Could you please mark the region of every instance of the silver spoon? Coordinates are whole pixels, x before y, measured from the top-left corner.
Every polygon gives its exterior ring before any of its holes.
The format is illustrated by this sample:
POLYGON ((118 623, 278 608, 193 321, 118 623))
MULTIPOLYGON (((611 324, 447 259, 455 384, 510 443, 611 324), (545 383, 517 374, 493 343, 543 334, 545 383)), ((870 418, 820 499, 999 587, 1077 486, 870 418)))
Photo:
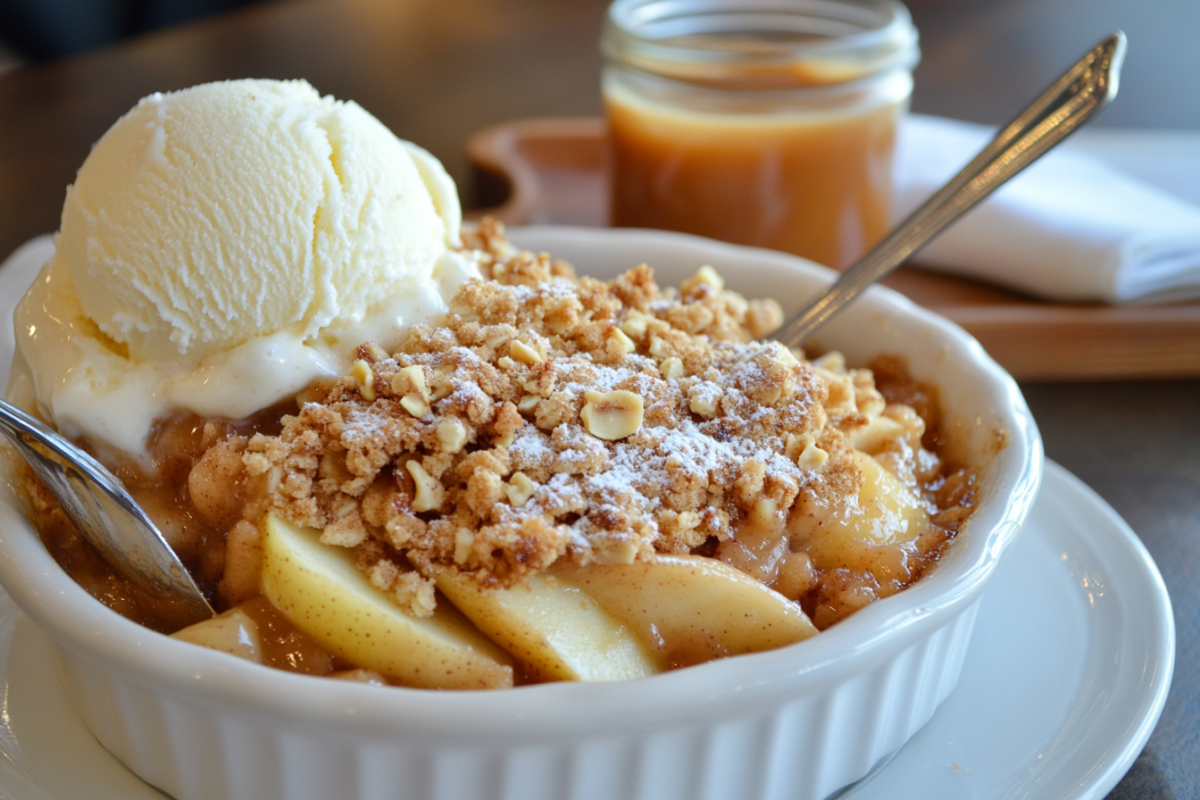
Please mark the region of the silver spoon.
POLYGON ((155 525, 112 473, 90 455, 42 423, 5 401, 0 400, 0 430, 55 496, 66 515, 107 564, 121 576, 156 598, 173 601, 182 605, 183 618, 198 620, 210 618, 214 611, 186 569, 155 525))
POLYGON ((823 295, 785 322, 772 338, 790 347, 799 347, 816 330, 857 297, 865 289, 894 270, 957 219, 1068 136, 1102 109, 1117 94, 1119 74, 1126 48, 1126 36, 1118 30, 1100 42, 1012 121, 963 169, 873 249, 840 276, 823 295))

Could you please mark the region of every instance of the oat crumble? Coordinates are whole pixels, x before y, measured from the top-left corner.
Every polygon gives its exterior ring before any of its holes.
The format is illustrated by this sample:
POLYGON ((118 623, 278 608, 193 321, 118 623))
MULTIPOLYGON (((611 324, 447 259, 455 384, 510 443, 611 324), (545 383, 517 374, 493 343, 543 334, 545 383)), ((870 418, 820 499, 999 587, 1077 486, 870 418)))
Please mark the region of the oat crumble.
MULTIPOLYGON (((579 565, 627 563, 659 553, 688 553, 730 541, 765 500, 780 518, 790 509, 845 504, 863 483, 851 445, 877 419, 898 418, 886 432, 916 432, 917 443, 883 455, 910 486, 937 470, 936 458, 918 445, 925 426, 909 410, 886 403, 866 370, 848 370, 829 358, 813 366, 775 342, 755 341, 779 325, 783 316, 775 301, 748 301, 725 287, 709 266, 676 290, 660 290, 645 264, 609 282, 577 277, 567 263, 510 248, 499 224, 488 222, 467 240, 485 276, 462 287, 443 326, 417 326, 393 355, 369 343, 358 347, 354 369, 341 379, 307 390, 298 413, 284 417, 280 434, 233 437, 217 444, 213 452, 239 455, 248 475, 265 482, 265 497, 247 507, 246 525, 270 510, 298 525, 322 530, 322 543, 353 549, 372 582, 414 614, 432 613, 433 582, 419 575, 435 563, 468 572, 482 584, 510 586, 566 557, 579 565)), ((221 590, 231 602, 256 591, 227 573, 221 590)))

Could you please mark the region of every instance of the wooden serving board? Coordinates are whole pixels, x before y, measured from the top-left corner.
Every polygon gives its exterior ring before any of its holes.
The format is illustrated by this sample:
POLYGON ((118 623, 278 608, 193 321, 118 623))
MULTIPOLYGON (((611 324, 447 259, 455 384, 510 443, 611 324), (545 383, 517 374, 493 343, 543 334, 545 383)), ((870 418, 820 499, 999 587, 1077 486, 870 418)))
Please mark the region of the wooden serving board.
MULTIPOLYGON (((1146 306, 1075 305, 1045 302, 984 284, 955 278, 905 265, 884 282, 916 302, 955 321, 979 339, 988 352, 1018 379, 1037 381, 1200 377, 1200 302, 1146 306)), ((466 145, 482 201, 496 204, 468 216, 494 215, 509 225, 554 224, 597 226, 607 225, 607 183, 604 170, 604 122, 595 118, 553 118, 518 121, 488 128, 475 134, 466 145)))

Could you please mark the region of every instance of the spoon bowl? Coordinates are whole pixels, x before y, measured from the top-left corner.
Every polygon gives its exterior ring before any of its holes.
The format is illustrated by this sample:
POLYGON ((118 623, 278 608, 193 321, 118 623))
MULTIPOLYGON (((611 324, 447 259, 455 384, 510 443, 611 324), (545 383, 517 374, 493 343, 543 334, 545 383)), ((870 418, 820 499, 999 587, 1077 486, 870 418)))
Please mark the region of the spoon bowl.
POLYGON ((160 531, 113 474, 89 454, 50 428, 6 401, 0 399, 0 429, 58 501, 65 514, 106 563, 117 573, 153 597, 179 606, 179 618, 198 621, 212 617, 215 611, 160 531))

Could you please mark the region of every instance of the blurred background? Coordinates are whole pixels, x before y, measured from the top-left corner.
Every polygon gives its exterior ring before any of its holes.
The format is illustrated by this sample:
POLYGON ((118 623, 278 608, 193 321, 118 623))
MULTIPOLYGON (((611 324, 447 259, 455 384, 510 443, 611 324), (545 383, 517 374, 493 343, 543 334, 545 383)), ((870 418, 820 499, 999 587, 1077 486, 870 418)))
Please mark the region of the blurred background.
POLYGON ((0 8, 0 69, 11 68, 25 62, 40 62, 78 53, 140 34, 179 24, 249 4, 253 0, 2 0, 0 8))
MULTIPOLYGON (((958 87, 980 85, 980 71, 1014 75, 1018 83, 1022 75, 1049 75, 1061 66, 1067 42, 1082 44, 1117 26, 1124 28, 1134 43, 1126 66, 1122 102, 1105 116, 1106 125, 1150 125, 1170 127, 1200 127, 1200 7, 1196 0, 908 0, 922 38, 926 69, 918 71, 918 109, 986 120, 996 97, 966 98, 958 87), (957 64, 954 81, 921 82, 921 72, 945 76, 947 63, 957 64), (1158 102, 1172 95, 1185 102, 1158 102)), ((0 72, 23 65, 54 60, 251 5, 342 6, 352 14, 355 6, 391 7, 398 16, 437 4, 438 0, 303 0, 267 3, 260 0, 0 0, 0 72)), ((589 0, 486 0, 482 3, 447 2, 459 15, 475 9, 486 18, 507 14, 547 14, 557 18, 577 12, 580 23, 599 29, 599 12, 606 4, 589 0)), ((1012 88, 1014 103, 1026 96, 1012 88)), ((594 53, 580 53, 581 57, 597 60, 594 53)), ((474 25, 476 20, 462 19, 464 25, 474 25)))
MULTIPOLYGON (((1200 3, 1195 0, 908 0, 925 49, 925 68, 918 71, 917 109, 993 122, 988 113, 1001 97, 969 97, 961 88, 981 85, 981 71, 1014 77, 1000 82, 1014 88, 1001 90, 1005 101, 1020 102, 1026 94, 1016 87, 1024 77, 1054 74, 1068 54, 1115 27, 1124 28, 1133 43, 1125 70, 1122 102, 1106 114, 1105 125, 1200 128, 1200 3), (953 80, 922 81, 921 76, 953 76, 953 80)), ((0 71, 60 58, 251 5, 342 6, 352 14, 355 6, 391 7, 399 18, 437 4, 438 0, 299 0, 265 3, 260 0, 0 0, 0 71)), ((579 23, 599 29, 599 13, 606 3, 589 0, 486 0, 482 3, 445 3, 460 15, 475 10, 485 19, 511 14, 579 15, 579 23)), ((599 65, 595 52, 576 54, 599 65)), ((461 19, 462 24, 474 27, 476 20, 461 19)), ((594 101, 587 111, 599 108, 594 101)))
MULTIPOLYGON (((242 77, 307 78, 322 92, 355 99, 402 136, 421 143, 444 161, 471 205, 470 177, 463 151, 464 138, 485 125, 520 117, 599 114, 597 39, 607 0, 105 0, 0 0, 0 70, 30 70, 36 73, 21 81, 24 92, 42 84, 54 92, 90 92, 90 101, 70 112, 94 111, 70 135, 71 170, 53 178, 65 186, 90 145, 116 116, 149 92, 173 90, 207 80, 242 77), (91 64, 121 73, 121 83, 90 81, 91 64), (504 62, 503 79, 488 64, 504 62), (446 130, 461 131, 461 136, 447 141, 446 130)), ((1131 39, 1119 98, 1097 123, 1112 127, 1200 128, 1200 0, 908 0, 924 51, 916 76, 913 110, 997 125, 1102 36, 1119 26, 1131 39)), ((21 144, 7 139, 42 136, 34 119, 8 129, 0 120, 0 146, 21 144)), ((60 199, 60 189, 43 211, 51 215, 60 199)))
MULTIPOLYGON (((177 89, 207 80, 243 77, 308 78, 320 91, 356 99, 400 135, 423 144, 444 161, 471 205, 470 177, 462 147, 470 132, 492 123, 528 116, 599 114, 599 56, 595 46, 607 0, 131 0, 0 0, 0 70, 32 70, 14 91, 31 91, 40 84, 70 106, 73 116, 91 110, 72 132, 54 131, 55 137, 69 136, 61 167, 51 171, 58 187, 42 211, 51 230, 61 192, 87 148, 120 113, 149 92, 177 89), (80 105, 60 96, 65 92, 90 92, 90 102, 80 105), (101 63, 110 80, 90 79, 101 63), (504 62, 503 79, 487 65, 504 62), (446 130, 463 132, 449 141, 446 130)), ((1103 35, 1120 26, 1131 41, 1119 100, 1097 122, 1110 127, 1200 128, 1200 0, 908 0, 921 40, 923 59, 917 70, 913 107, 917 111, 998 124, 1103 35)), ((18 146, 44 135, 35 118, 9 128, 0 120, 0 146, 18 146)), ((0 242, 5 252, 19 242, 0 242)))

